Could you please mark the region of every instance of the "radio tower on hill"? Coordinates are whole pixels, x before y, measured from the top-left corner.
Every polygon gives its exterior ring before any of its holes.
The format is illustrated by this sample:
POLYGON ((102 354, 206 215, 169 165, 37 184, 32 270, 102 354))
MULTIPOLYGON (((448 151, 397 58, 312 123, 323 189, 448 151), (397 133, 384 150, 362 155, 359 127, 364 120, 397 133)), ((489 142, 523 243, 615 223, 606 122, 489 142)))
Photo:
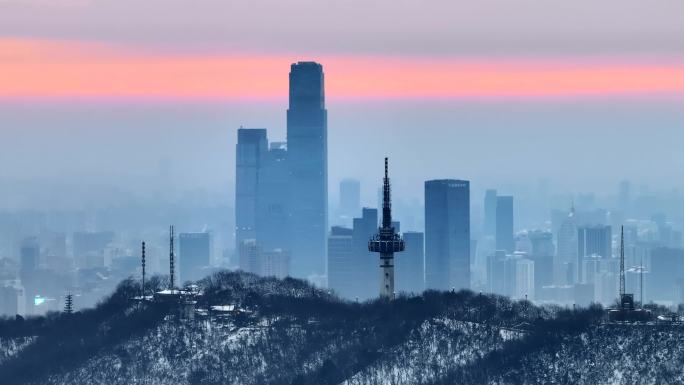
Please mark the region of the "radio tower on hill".
POLYGON ((385 158, 385 174, 383 186, 383 209, 382 225, 379 229, 378 233, 369 241, 369 251, 380 253, 380 267, 381 271, 380 286, 380 298, 393 299, 394 295, 394 253, 404 251, 405 247, 404 240, 395 232, 395 228, 392 226, 391 207, 391 194, 390 181, 388 175, 388 158, 385 158))

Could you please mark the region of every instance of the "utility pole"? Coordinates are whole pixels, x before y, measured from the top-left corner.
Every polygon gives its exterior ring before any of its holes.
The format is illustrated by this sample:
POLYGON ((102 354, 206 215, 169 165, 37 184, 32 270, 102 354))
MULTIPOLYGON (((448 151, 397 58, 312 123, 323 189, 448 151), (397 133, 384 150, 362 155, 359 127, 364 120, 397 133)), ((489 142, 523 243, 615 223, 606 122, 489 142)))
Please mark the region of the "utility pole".
POLYGON ((174 272, 175 274, 174 260, 175 256, 174 255, 174 225, 170 226, 170 252, 169 256, 170 270, 170 275, 169 288, 170 290, 174 290, 175 286, 175 277, 174 272))

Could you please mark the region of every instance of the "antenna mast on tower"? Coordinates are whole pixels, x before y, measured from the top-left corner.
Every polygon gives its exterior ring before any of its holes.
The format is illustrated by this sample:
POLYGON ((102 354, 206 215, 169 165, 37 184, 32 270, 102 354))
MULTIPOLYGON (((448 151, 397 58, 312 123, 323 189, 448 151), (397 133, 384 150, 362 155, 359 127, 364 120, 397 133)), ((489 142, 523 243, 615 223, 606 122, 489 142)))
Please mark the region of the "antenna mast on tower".
POLYGON ((146 245, 144 241, 142 243, 142 252, 141 257, 142 261, 142 278, 141 287, 142 299, 144 302, 145 296, 145 289, 146 259, 146 245))
POLYGON ((175 288, 175 277, 174 273, 175 269, 174 264, 174 225, 170 226, 170 252, 169 256, 170 270, 170 274, 169 289, 172 290, 175 288))

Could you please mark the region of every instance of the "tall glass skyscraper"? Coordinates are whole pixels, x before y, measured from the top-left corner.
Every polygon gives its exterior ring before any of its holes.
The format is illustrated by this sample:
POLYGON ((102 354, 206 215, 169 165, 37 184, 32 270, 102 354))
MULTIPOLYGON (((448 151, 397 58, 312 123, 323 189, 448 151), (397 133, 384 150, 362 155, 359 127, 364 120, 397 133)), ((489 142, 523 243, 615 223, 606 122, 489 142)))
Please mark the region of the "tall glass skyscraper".
POLYGON ((470 196, 469 181, 448 179, 425 181, 425 262, 426 288, 439 290, 470 289, 470 196))
POLYGON ((294 276, 303 278, 325 274, 327 217, 327 114, 324 97, 324 76, 321 64, 313 62, 300 62, 292 64, 289 76, 289 108, 287 112, 287 138, 290 185, 290 210, 292 245, 292 272, 294 276))
POLYGON ((236 185, 235 212, 236 250, 240 250, 240 245, 244 240, 256 238, 257 207, 257 198, 261 169, 268 150, 267 129, 253 129, 239 128, 236 149, 236 185))
POLYGON ((514 211, 513 196, 498 196, 496 200, 496 246, 497 250, 504 250, 508 253, 512 253, 515 251, 514 230, 514 211))

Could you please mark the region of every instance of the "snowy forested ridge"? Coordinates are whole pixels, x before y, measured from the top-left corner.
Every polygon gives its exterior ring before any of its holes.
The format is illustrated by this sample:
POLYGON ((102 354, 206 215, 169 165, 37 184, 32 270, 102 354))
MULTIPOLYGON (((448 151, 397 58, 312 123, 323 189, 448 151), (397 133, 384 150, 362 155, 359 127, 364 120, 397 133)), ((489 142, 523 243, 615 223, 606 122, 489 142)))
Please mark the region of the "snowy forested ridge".
MULTIPOLYGON (((548 307, 536 307, 529 303, 464 291, 455 293, 427 292, 420 296, 402 296, 391 302, 379 300, 361 304, 343 301, 300 280, 261 278, 249 274, 221 272, 198 283, 204 292, 197 300, 197 309, 208 309, 216 305, 234 305, 245 312, 223 315, 196 316, 194 320, 180 318, 169 306, 151 303, 143 305, 130 300, 141 290, 135 281, 124 281, 111 297, 95 308, 70 315, 54 313, 46 317, 0 320, 0 384, 100 384, 104 385, 131 384, 343 384, 348 385, 409 384, 684 384, 684 328, 670 324, 617 325, 604 323, 603 310, 597 307, 577 311, 548 307)), ((162 279, 151 280, 149 291, 164 287, 162 279)))

